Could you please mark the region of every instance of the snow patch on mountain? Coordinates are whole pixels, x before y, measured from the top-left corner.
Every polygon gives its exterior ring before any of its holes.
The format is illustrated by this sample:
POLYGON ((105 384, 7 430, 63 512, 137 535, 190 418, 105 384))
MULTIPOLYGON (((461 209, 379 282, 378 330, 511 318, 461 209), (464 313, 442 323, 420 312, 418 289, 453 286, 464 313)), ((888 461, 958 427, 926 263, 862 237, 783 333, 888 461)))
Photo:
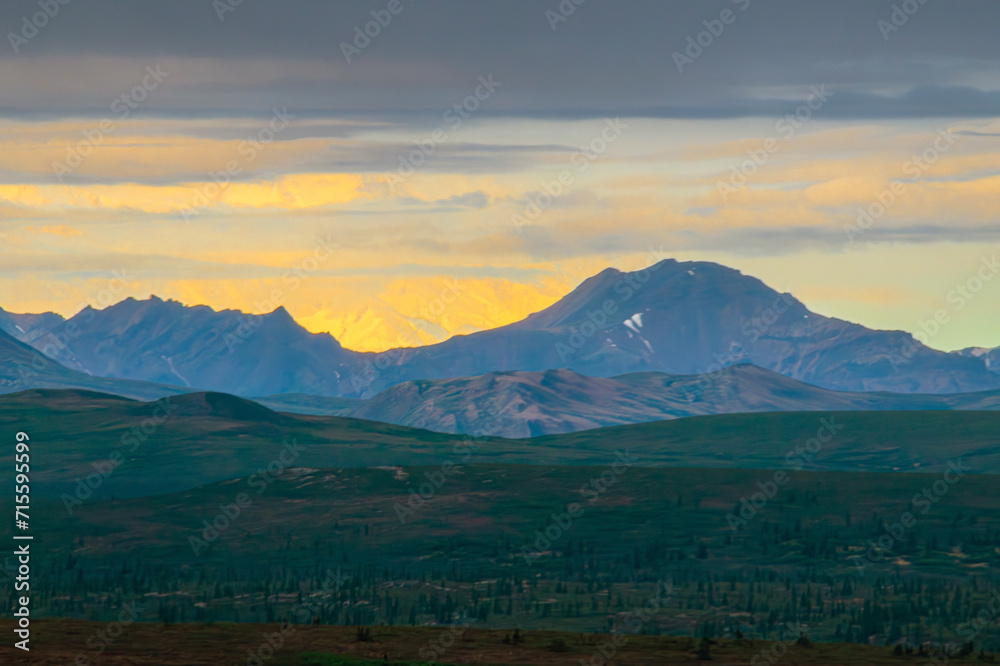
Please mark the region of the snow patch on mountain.
POLYGON ((623 321, 624 325, 629 328, 636 333, 639 333, 639 331, 642 327, 642 313, 636 313, 629 318, 623 321))

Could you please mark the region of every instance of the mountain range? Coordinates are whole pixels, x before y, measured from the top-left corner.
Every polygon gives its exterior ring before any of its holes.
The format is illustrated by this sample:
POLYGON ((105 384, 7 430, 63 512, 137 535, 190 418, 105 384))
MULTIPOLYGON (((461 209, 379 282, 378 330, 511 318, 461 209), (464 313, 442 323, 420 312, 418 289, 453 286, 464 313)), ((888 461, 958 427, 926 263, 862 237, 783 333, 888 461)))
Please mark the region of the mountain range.
POLYGON ((32 389, 83 389, 143 400, 151 400, 166 396, 187 392, 185 388, 133 380, 93 376, 64 366, 29 345, 13 338, 0 330, 0 394, 12 393, 32 389))
MULTIPOLYGON (((1000 410, 1000 390, 957 394, 898 394, 878 392, 840 392, 819 388, 746 363, 737 364, 707 375, 673 375, 652 372, 624 375, 610 378, 590 377, 565 369, 530 372, 495 372, 468 378, 406 381, 392 386, 365 400, 302 394, 283 394, 254 399, 260 404, 279 412, 350 417, 414 427, 445 433, 487 435, 518 438, 701 415, 755 412, 838 410, 1000 410)), ((83 389, 144 400, 195 392, 188 387, 93 376, 66 367, 0 331, 0 394, 30 389, 83 389)))
POLYGON ((988 369, 993 372, 1000 374, 1000 347, 992 348, 971 347, 957 351, 956 354, 982 360, 988 369))
POLYGON ((350 386, 344 381, 365 355, 345 350, 330 334, 311 334, 295 322, 283 307, 264 315, 252 315, 233 310, 216 311, 206 306, 187 307, 175 301, 152 298, 140 301, 129 298, 101 311, 88 307, 66 321, 38 316, 34 326, 23 316, 0 313, 0 321, 20 322, 15 335, 66 367, 95 376, 121 378, 250 396, 295 391, 338 396, 350 386))
POLYGON ((411 379, 472 376, 495 371, 569 369, 588 375, 605 377, 636 372, 655 371, 673 374, 702 374, 738 362, 747 362, 811 384, 832 390, 944 393, 986 390, 1000 387, 1000 376, 991 372, 981 358, 952 354, 928 348, 903 331, 882 331, 813 313, 791 295, 775 291, 757 279, 720 265, 706 262, 679 262, 668 259, 641 271, 623 272, 609 268, 590 278, 552 306, 508 326, 450 339, 437 345, 387 352, 392 364, 375 372, 374 389, 411 379))
POLYGON ((993 396, 932 400, 902 396, 837 394, 833 392, 884 392, 918 394, 953 394, 1000 390, 1000 351, 976 348, 948 353, 925 347, 906 332, 877 330, 811 312, 803 303, 731 268, 708 262, 683 262, 667 259, 640 271, 624 272, 609 268, 588 279, 556 303, 511 325, 450 338, 438 344, 373 353, 348 350, 329 334, 308 332, 283 307, 262 316, 153 298, 128 299, 101 310, 88 307, 67 320, 53 313, 30 315, 0 312, 0 353, 5 361, 0 389, 7 392, 34 387, 76 387, 143 398, 205 389, 253 398, 280 409, 344 414, 453 432, 470 432, 486 417, 494 420, 492 431, 518 437, 695 414, 782 409, 911 409, 992 408, 993 396), (40 360, 45 367, 24 377, 24 368, 40 360))
POLYGON ((760 412, 961 410, 1000 411, 1000 390, 954 394, 904 394, 880 392, 839 392, 816 387, 749 364, 736 364, 711 375, 672 375, 661 373, 637 373, 609 378, 589 377, 564 369, 535 372, 498 372, 467 378, 409 381, 389 387, 367 401, 295 395, 258 398, 257 402, 277 411, 346 416, 442 432, 522 438, 693 416, 760 412))

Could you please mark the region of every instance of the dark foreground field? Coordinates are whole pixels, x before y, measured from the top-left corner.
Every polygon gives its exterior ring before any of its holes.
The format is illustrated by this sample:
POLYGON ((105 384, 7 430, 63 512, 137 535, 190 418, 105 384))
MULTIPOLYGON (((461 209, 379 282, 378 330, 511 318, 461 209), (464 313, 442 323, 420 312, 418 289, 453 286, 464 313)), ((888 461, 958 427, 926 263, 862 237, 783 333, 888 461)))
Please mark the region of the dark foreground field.
MULTIPOLYGON (((423 505, 410 505, 409 489, 418 488, 436 468, 287 470, 258 495, 241 479, 180 493, 127 500, 90 500, 68 512, 57 499, 35 505, 32 607, 35 617, 111 622, 133 606, 137 622, 272 624, 295 614, 295 621, 330 626, 442 627, 459 620, 479 630, 566 631, 584 634, 618 631, 727 640, 740 634, 758 641, 782 641, 789 625, 801 626, 814 643, 941 643, 973 638, 976 650, 1000 647, 1000 625, 991 603, 1000 589, 1000 517, 996 513, 995 476, 968 474, 949 487, 943 475, 788 472, 789 480, 756 514, 742 518, 741 499, 772 482, 775 471, 629 467, 602 494, 594 495, 593 484, 608 468, 468 465, 453 472, 423 505), (203 528, 243 491, 254 500, 216 536, 203 528), (637 630, 627 619, 659 594, 659 610, 637 630), (562 530, 552 516, 579 502, 583 512, 562 530), (909 510, 918 520, 896 540, 886 536, 909 510), (940 481, 945 487, 932 505, 923 494, 940 481), (745 521, 730 529, 733 515, 745 521), (552 540, 539 542, 542 529, 552 540)), ((12 585, 0 601, 14 606, 12 585)))
MULTIPOLYGON (((136 623, 125 627, 118 638, 104 643, 109 624, 69 620, 37 621, 31 654, 5 646, 0 647, 0 664, 200 665, 265 664, 276 666, 357 666, 381 664, 407 665, 428 663, 422 655, 444 666, 451 664, 510 665, 517 664, 571 665, 605 663, 602 649, 611 657, 606 663, 637 666, 688 663, 822 665, 926 664, 931 659, 914 656, 893 656, 890 648, 840 644, 797 645, 792 642, 720 640, 709 647, 710 662, 699 659, 700 640, 685 637, 619 636, 620 646, 614 646, 612 635, 553 632, 527 632, 521 645, 503 644, 508 631, 447 628, 373 627, 371 642, 358 642, 355 627, 293 625, 284 629, 277 624, 184 624, 136 623), (280 647, 270 653, 265 646, 269 635, 280 647), (103 655, 88 647, 87 643, 106 646, 103 655)), ((10 636, 14 623, 0 620, 0 632, 10 636)), ((950 659, 957 663, 981 663, 976 656, 950 659)))
MULTIPOLYGON (((458 437, 356 420, 285 416, 228 396, 211 394, 176 400, 170 419, 149 423, 151 405, 77 392, 22 394, 0 400, 0 423, 31 432, 31 597, 36 663, 9 647, 0 650, 0 663, 247 664, 248 650, 265 649, 263 631, 291 617, 296 629, 276 653, 249 664, 321 664, 343 651, 407 663, 418 658, 445 663, 590 663, 612 631, 627 636, 627 645, 609 664, 655 664, 692 662, 703 639, 710 640, 714 663, 772 664, 929 663, 926 656, 891 655, 892 646, 972 642, 975 652, 1000 648, 1000 528, 995 473, 1000 470, 1000 413, 789 413, 703 417, 526 440, 458 437), (127 614, 127 631, 109 643, 98 634, 127 614), (526 646, 503 644, 504 634, 516 627, 529 636, 526 646), (356 641, 355 626, 372 627, 373 641, 356 641), (637 626, 632 620, 653 599, 657 608, 637 626), (816 647, 796 646, 779 659, 802 632, 816 647), (431 648, 435 641, 455 642, 446 650, 431 648), (452 622, 469 628, 455 639, 452 622)), ((0 555, 0 605, 15 607, 13 550, 0 555)), ((0 523, 0 540, 10 543, 14 525, 0 523)))

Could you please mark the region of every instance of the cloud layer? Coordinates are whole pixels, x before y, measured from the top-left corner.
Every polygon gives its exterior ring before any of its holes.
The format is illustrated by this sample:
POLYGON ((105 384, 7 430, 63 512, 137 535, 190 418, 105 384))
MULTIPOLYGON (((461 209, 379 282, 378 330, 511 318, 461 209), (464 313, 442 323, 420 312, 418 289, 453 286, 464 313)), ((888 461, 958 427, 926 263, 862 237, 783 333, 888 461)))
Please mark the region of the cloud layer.
MULTIPOLYGON (((765 2, 758 0, 623 3, 516 0, 492 4, 425 0, 229 4, 182 0, 168 3, 70 2, 33 31, 38 2, 18 0, 0 6, 0 27, 8 38, 0 53, 0 274, 6 309, 72 311, 104 293, 110 270, 127 270, 134 277, 120 296, 149 294, 258 311, 267 294, 327 242, 333 248, 283 304, 313 330, 330 330, 360 349, 394 346, 402 334, 423 343, 515 320, 550 303, 584 277, 609 265, 635 269, 651 246, 684 258, 712 258, 760 275, 800 295, 815 294, 814 310, 913 331, 938 294, 1000 245, 996 203, 1000 180, 1000 54, 993 45, 1000 6, 992 2, 765 2), (421 317, 418 310, 449 279, 471 285, 445 314, 421 317), (909 265, 919 257, 926 280, 915 281, 909 265), (872 273, 867 287, 856 279, 859 269, 872 273)), ((987 292, 936 341, 943 347, 1000 343, 1000 335, 987 313, 1000 297, 987 292)))

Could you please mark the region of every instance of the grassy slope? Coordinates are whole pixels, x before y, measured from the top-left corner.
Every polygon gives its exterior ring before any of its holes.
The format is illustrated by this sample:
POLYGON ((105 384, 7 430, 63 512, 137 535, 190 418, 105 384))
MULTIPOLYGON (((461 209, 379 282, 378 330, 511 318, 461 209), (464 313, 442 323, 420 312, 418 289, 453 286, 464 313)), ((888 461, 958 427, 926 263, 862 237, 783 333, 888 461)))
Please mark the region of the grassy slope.
MULTIPOLYGON (((549 513, 564 511, 568 502, 579 502, 585 510, 567 537, 630 553, 634 544, 664 536, 693 555, 697 541, 705 541, 716 565, 774 565, 773 549, 755 540, 763 522, 789 526, 799 519, 806 533, 791 535, 782 551, 782 566, 809 565, 809 546, 819 532, 836 530, 837 557, 827 567, 854 571, 852 557, 860 552, 882 522, 897 520, 903 511, 914 511, 912 497, 943 477, 944 467, 927 474, 878 475, 837 472, 790 472, 790 481, 738 535, 730 531, 726 516, 774 474, 760 470, 631 468, 592 503, 580 488, 606 471, 606 467, 470 465, 453 472, 429 500, 401 522, 394 508, 439 468, 289 470, 258 493, 241 478, 195 490, 125 501, 87 501, 70 516, 53 499, 38 505, 38 530, 49 535, 48 551, 60 557, 72 552, 91 558, 155 555, 158 561, 186 564, 194 560, 187 538, 199 532, 202 519, 211 519, 240 492, 247 492, 254 502, 200 561, 230 562, 282 556, 307 562, 327 547, 316 547, 317 538, 338 555, 346 551, 350 563, 372 561, 395 565, 415 560, 446 564, 453 558, 499 563, 493 547, 508 543, 514 553, 535 540, 535 529, 550 524, 549 513), (78 537, 86 537, 85 549, 71 544, 78 537)), ((914 534, 941 537, 942 545, 954 541, 948 530, 964 526, 977 535, 1000 529, 992 475, 967 475, 919 518, 914 534)), ((1000 574, 1000 565, 991 546, 977 547, 964 538, 962 557, 944 557, 930 552, 911 556, 912 566, 961 576, 972 571, 1000 574)), ((539 572, 559 565, 552 557, 542 557, 532 567, 539 572)), ((9 526, 0 526, 0 539, 11 531, 9 526)), ((510 563, 525 565, 519 554, 510 563)), ((888 562, 871 568, 890 570, 888 562)))
MULTIPOLYGON (((180 571, 252 572, 261 562, 306 569, 329 565, 442 573, 459 563, 467 582, 449 583, 456 598, 470 591, 469 577, 488 580, 518 572, 540 574, 539 594, 565 604, 590 598, 555 591, 565 566, 558 546, 528 569, 518 553, 551 513, 580 498, 579 486, 598 475, 612 459, 615 449, 630 449, 640 465, 685 465, 689 469, 634 467, 577 521, 566 539, 598 549, 583 557, 619 573, 635 552, 645 553, 635 575, 645 582, 681 569, 692 581, 685 595, 694 595, 697 576, 723 577, 760 570, 790 577, 807 570, 858 581, 856 593, 839 599, 836 584, 822 590, 829 600, 856 610, 871 595, 904 605, 908 599, 865 588, 880 576, 901 575, 965 585, 972 577, 997 583, 1000 534, 992 474, 1000 473, 1000 414, 963 412, 840 413, 831 416, 843 428, 805 468, 929 472, 925 474, 794 473, 792 483, 735 537, 727 527, 726 514, 772 475, 759 469, 783 467, 786 453, 816 434, 825 413, 788 413, 703 417, 525 440, 483 439, 479 455, 449 479, 417 513, 401 525, 392 507, 443 462, 460 460, 453 447, 470 444, 468 439, 364 421, 279 414, 221 393, 173 398, 174 411, 102 485, 97 495, 155 495, 129 501, 90 499, 68 516, 59 501, 40 501, 33 506, 33 528, 44 553, 39 561, 50 578, 72 556, 78 571, 115 578, 117 564, 131 557, 180 571), (862 584, 852 564, 883 521, 911 508, 911 497, 940 478, 948 460, 959 457, 978 475, 965 478, 913 530, 916 545, 894 561, 879 562, 862 584), (294 464, 307 467, 279 477, 201 558, 193 557, 187 538, 247 486, 246 477, 278 455, 283 439, 295 439, 306 448, 294 464), (648 557, 649 547, 661 542, 670 551, 687 553, 684 563, 648 557), (359 469, 374 465, 405 465, 404 470, 359 469), (696 557, 698 544, 706 544, 707 558, 696 557)), ((79 391, 35 391, 0 397, 0 422, 5 432, 26 429, 32 436, 33 491, 71 492, 73 478, 93 470, 89 465, 122 447, 121 434, 151 417, 153 405, 79 391)), ((170 663, 217 663, 256 643, 246 626, 186 626, 172 634, 150 624, 135 626, 137 640, 115 646, 131 655, 108 663, 130 663, 169 648, 170 663)), ((491 635, 482 632, 469 650, 444 656, 463 664, 485 655, 484 663, 574 663, 591 652, 570 636, 571 653, 553 653, 540 644, 514 656, 491 635)), ((395 638, 375 645, 349 644, 337 628, 302 628, 302 654, 392 648, 392 658, 414 659, 420 630, 389 629, 395 638)), ((820 646, 796 656, 796 663, 894 663, 883 649, 820 646)), ((574 617, 547 618, 527 608, 492 621, 586 630, 601 626, 608 614, 604 609, 574 617)), ((686 608, 671 630, 691 633, 708 617, 737 617, 746 603, 744 587, 734 589, 730 606, 686 608)), ((635 636, 629 644, 663 652, 629 658, 628 663, 681 663, 693 659, 686 643, 635 636)), ((89 626, 59 621, 39 635, 40 645, 76 655, 89 626)), ((389 588, 404 605, 417 595, 441 592, 427 582, 389 588)), ((747 663, 753 652, 731 646, 718 650, 715 663, 747 663)), ((326 657, 294 656, 292 651, 272 663, 323 664, 326 657)), ((828 638, 842 618, 815 621, 816 636, 828 638)), ((639 588, 619 581, 613 589, 631 600, 642 600, 639 588)), ((96 598, 70 613, 95 613, 109 606, 96 598)), ((183 601, 206 590, 172 590, 166 597, 183 601)), ((208 604, 223 614, 237 603, 225 598, 208 604)), ((27 663, 5 646, 0 663, 27 663)), ((9 484, 10 469, 3 468, 0 483, 9 484)), ((953 630, 956 620, 950 617, 940 630, 953 630)), ((943 607, 948 598, 931 597, 943 607)))
POLYGON ((718 415, 609 428, 565 435, 540 437, 529 441, 535 447, 568 450, 593 447, 603 441, 629 448, 646 463, 679 466, 725 466, 773 469, 784 466, 787 454, 817 435, 825 418, 843 428, 818 451, 812 461, 804 461, 804 469, 888 471, 913 471, 940 467, 950 459, 960 457, 978 473, 999 473, 1000 466, 1000 414, 985 412, 904 411, 900 412, 802 412, 718 415))
MULTIPOLYGON (((747 581, 754 581, 757 627, 792 598, 822 596, 822 605, 804 618, 814 641, 831 641, 870 601, 892 608, 910 608, 912 602, 942 610, 925 616, 924 637, 953 636, 956 626, 983 606, 969 597, 956 606, 953 586, 978 593, 1000 582, 1000 524, 991 475, 965 476, 907 532, 907 541, 859 573, 855 563, 886 522, 896 522, 904 511, 914 511, 912 497, 942 478, 940 473, 878 475, 859 473, 798 473, 738 534, 730 531, 726 515, 772 474, 757 470, 631 468, 593 504, 580 495, 580 486, 601 474, 605 468, 472 465, 451 476, 424 505, 400 522, 393 507, 434 468, 289 471, 258 495, 207 550, 196 557, 188 540, 241 492, 250 492, 242 479, 192 491, 131 501, 87 501, 69 517, 59 503, 41 502, 33 507, 33 531, 44 550, 35 564, 59 595, 36 608, 37 616, 101 617, 123 600, 145 595, 149 620, 157 619, 156 603, 167 601, 194 617, 196 599, 216 618, 261 621, 265 600, 258 582, 275 577, 270 602, 278 614, 292 607, 296 598, 285 585, 289 575, 305 584, 332 567, 372 588, 351 591, 349 609, 375 612, 368 622, 386 621, 384 603, 390 600, 404 609, 394 622, 407 623, 408 609, 421 597, 455 600, 457 613, 475 613, 476 601, 514 603, 513 613, 493 612, 485 626, 590 631, 605 629, 610 615, 641 606, 657 579, 673 579, 679 587, 660 623, 665 632, 693 635, 711 621, 717 627, 750 624, 747 581), (585 511, 546 553, 527 564, 521 549, 536 542, 535 530, 553 524, 549 516, 576 500, 585 511), (133 590, 122 570, 135 571, 139 562, 162 571, 152 589, 133 590), (66 594, 81 600, 80 580, 105 581, 88 592, 86 603, 65 605, 66 594), (507 579, 524 580, 510 596, 494 586, 507 579), (899 581, 930 585, 915 597, 899 581), (714 579, 715 600, 704 598, 703 582, 714 579), (575 606, 578 612, 568 615, 557 609, 575 606), (124 587, 110 589, 105 575, 124 587), (216 595, 219 585, 233 592, 216 595)), ((1000 634, 992 629, 977 638, 998 641, 1000 634)), ((435 619, 424 610, 416 619, 421 625, 435 619)), ((8 527, 0 529, 0 539, 9 538, 8 527)))
MULTIPOLYGON (((319 468, 430 464, 464 460, 472 445, 479 447, 471 461, 538 464, 604 464, 620 449, 629 449, 641 465, 765 468, 785 467, 787 453, 805 445, 830 417, 842 429, 805 464, 805 469, 888 471, 935 469, 958 457, 976 473, 1000 473, 1000 412, 938 412, 769 413, 711 416, 617 427, 525 440, 486 438, 479 440, 354 419, 275 413, 251 402, 222 394, 193 394, 171 398, 172 415, 159 425, 149 419, 159 413, 153 404, 79 391, 35 390, 0 397, 0 426, 7 432, 26 430, 33 440, 33 493, 50 496, 72 491, 78 479, 94 472, 93 464, 120 452, 124 462, 100 485, 98 495, 123 497, 176 491, 253 473, 278 457, 285 442, 296 442, 303 448, 294 465, 319 468)), ((9 483, 13 468, 0 467, 0 483, 9 483)))

